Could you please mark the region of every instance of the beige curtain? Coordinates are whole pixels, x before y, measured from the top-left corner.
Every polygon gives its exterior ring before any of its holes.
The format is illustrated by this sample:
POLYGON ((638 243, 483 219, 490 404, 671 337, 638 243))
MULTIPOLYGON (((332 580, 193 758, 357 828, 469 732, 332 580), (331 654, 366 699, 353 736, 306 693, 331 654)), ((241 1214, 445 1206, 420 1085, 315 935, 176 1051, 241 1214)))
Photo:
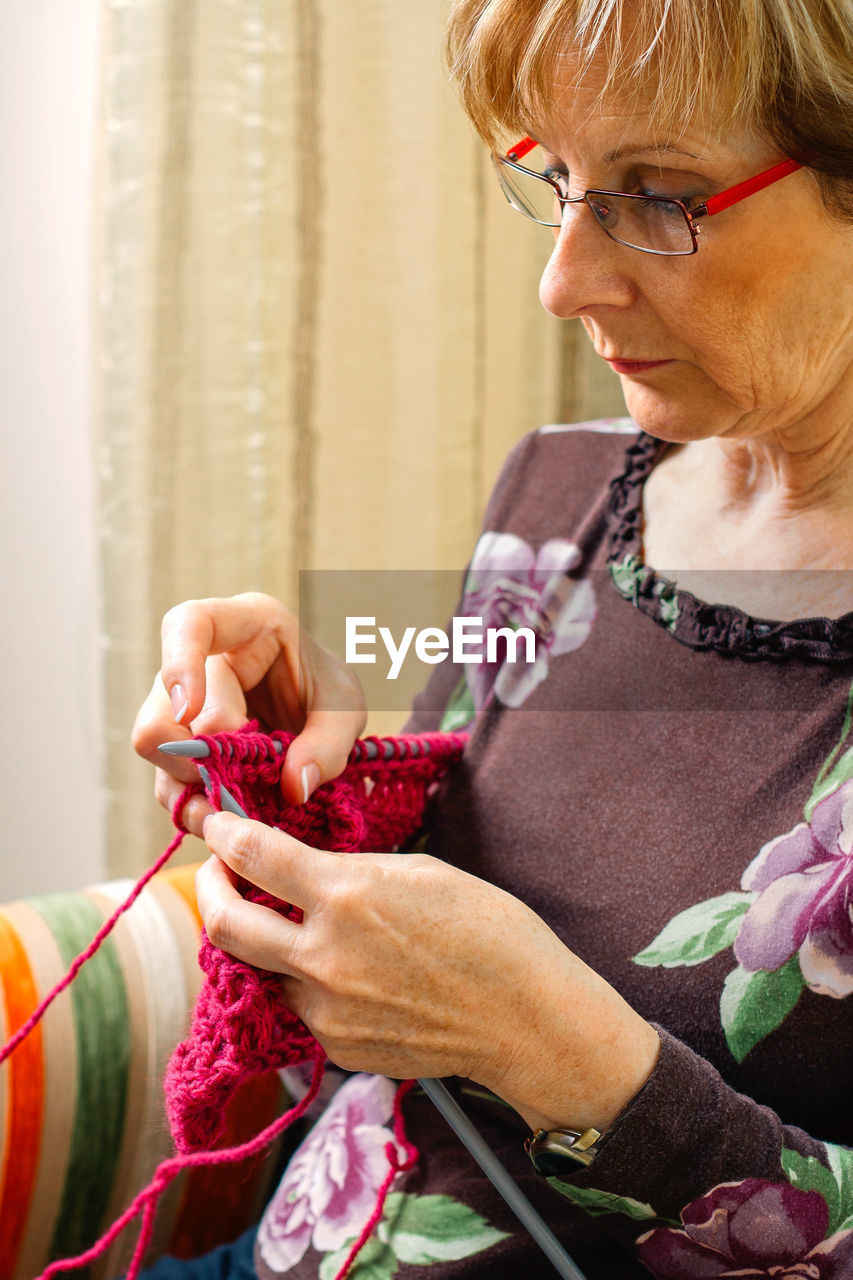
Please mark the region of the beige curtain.
POLYGON ((616 380, 594 374, 583 336, 540 311, 536 285, 550 234, 513 215, 496 188, 487 159, 447 86, 440 55, 445 0, 105 0, 99 309, 100 346, 99 486, 107 740, 105 781, 110 873, 135 873, 148 864, 169 830, 152 799, 150 768, 134 759, 128 741, 133 718, 158 665, 159 621, 167 607, 187 597, 259 589, 296 604, 298 569, 461 568, 467 559, 487 494, 504 454, 521 434, 542 422, 622 411, 616 380))

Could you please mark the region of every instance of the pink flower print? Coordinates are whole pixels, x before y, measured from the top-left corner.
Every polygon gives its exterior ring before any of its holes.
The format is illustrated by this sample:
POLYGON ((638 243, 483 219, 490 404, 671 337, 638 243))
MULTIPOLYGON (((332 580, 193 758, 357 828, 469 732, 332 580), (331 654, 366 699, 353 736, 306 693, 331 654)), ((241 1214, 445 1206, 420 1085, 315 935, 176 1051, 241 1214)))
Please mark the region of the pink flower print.
POLYGON ((493 688, 495 696, 507 706, 519 707, 537 685, 547 677, 550 657, 573 651, 585 643, 598 611, 591 582, 566 576, 580 561, 579 547, 564 539, 551 539, 537 551, 516 535, 491 531, 482 535, 476 546, 466 582, 460 615, 482 618, 484 637, 479 653, 475 644, 468 645, 468 652, 483 660, 466 664, 466 678, 477 713, 483 708, 493 688), (531 628, 536 637, 534 662, 526 663, 524 643, 519 644, 516 662, 506 661, 499 652, 497 661, 486 663, 485 631, 508 626, 531 628))
POLYGON ((804 980, 816 993, 841 998, 853 991, 853 783, 848 781, 816 804, 810 821, 765 844, 743 875, 742 888, 759 892, 743 918, 733 947, 738 961, 746 970, 776 970, 797 951, 804 980))
POLYGON ((260 1255, 271 1269, 285 1272, 300 1262, 310 1244, 320 1253, 334 1252, 358 1235, 374 1209, 378 1190, 389 1169, 386 1147, 395 1137, 386 1124, 392 1116, 397 1085, 384 1077, 360 1074, 348 1079, 292 1158, 262 1220, 258 1236, 260 1255))
POLYGON ((643 1235, 636 1243, 641 1259, 658 1280, 724 1280, 728 1277, 752 1280, 770 1276, 777 1280, 843 1280, 853 1274, 853 1230, 840 1230, 824 1240, 829 1218, 827 1202, 818 1192, 797 1190, 788 1183, 775 1184, 757 1178, 721 1185, 687 1206, 680 1215, 683 1229, 659 1228, 643 1235))

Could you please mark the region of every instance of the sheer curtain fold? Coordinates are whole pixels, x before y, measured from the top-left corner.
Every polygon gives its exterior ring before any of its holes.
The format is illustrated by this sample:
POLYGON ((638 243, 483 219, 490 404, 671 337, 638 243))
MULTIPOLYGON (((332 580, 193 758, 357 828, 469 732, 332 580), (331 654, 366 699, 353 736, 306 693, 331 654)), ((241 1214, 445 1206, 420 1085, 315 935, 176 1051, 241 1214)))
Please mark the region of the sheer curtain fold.
POLYGON ((494 187, 488 163, 447 86, 439 52, 446 4, 432 0, 105 0, 99 302, 99 512, 108 747, 105 784, 110 874, 134 873, 149 862, 168 827, 151 798, 150 768, 134 760, 129 744, 130 726, 158 665, 160 616, 179 599, 263 589, 296 606, 298 569, 462 568, 468 556, 485 498, 503 456, 524 430, 562 415, 584 416, 584 399, 620 411, 616 381, 589 391, 584 337, 540 311, 536 280, 548 250, 547 233, 513 216, 494 187))

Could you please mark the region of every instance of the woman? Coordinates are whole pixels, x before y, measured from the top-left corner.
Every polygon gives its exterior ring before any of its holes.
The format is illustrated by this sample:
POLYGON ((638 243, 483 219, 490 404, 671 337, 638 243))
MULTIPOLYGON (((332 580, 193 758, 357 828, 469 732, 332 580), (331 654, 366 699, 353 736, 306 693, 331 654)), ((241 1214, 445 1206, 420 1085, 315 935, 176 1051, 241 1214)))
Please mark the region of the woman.
MULTIPOLYGON (((409 726, 423 730, 476 711, 466 763, 442 789, 428 855, 338 857, 191 801, 185 819, 214 853, 198 877, 199 902, 213 941, 253 963, 281 972, 288 1000, 342 1068, 392 1076, 461 1076, 466 1108, 589 1277, 853 1276, 853 1161, 849 1098, 853 972, 853 765, 849 713, 853 672, 853 277, 853 10, 824 0, 721 0, 716 6, 563 0, 455 0, 448 37, 455 78, 472 119, 493 148, 504 191, 518 210, 556 227, 540 297, 555 316, 580 317, 597 351, 619 374, 632 420, 533 433, 513 451, 491 500, 459 613, 497 611, 490 569, 516 580, 518 599, 539 604, 536 670, 439 667, 409 726), (536 1129, 603 1134, 576 1163, 570 1149, 548 1184, 523 1154, 523 1138, 536 1129), (241 900, 233 886, 239 874, 305 909, 301 927, 241 900)), ((136 749, 153 761, 163 738, 238 726, 250 710, 270 726, 302 728, 283 769, 282 790, 296 802, 340 770, 365 717, 355 680, 325 652, 296 636, 295 620, 266 596, 183 604, 164 620, 163 667, 135 728, 136 749)), ((376 1277, 547 1275, 547 1266, 424 1100, 412 1096, 406 1110, 422 1163, 406 1176, 364 1263, 376 1277)), ((388 1139, 388 1086, 359 1074, 345 1084, 273 1197, 254 1246, 259 1277, 331 1275, 362 1226, 370 1160, 388 1139)), ((177 762, 157 777, 158 798, 170 806, 193 771, 177 762)))

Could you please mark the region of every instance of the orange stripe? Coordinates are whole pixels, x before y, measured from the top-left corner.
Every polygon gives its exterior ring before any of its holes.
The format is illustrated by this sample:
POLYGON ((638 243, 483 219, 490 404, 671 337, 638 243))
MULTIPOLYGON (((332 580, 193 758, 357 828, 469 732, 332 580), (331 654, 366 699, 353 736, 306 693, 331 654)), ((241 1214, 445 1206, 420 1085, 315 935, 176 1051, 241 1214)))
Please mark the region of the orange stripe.
MULTIPOLYGON (((40 1149, 43 1118, 44 1070, 41 1027, 37 1026, 15 1051, 8 1063, 8 1114, 0 1179, 0 1280, 11 1280, 21 1243, 34 1184, 40 1149)), ((38 1003, 38 992, 25 950, 12 924, 0 912, 0 973, 8 1022, 6 1035, 12 1035, 27 1019, 38 1003)))
POLYGON ((176 890, 190 908, 200 928, 202 923, 196 896, 194 880, 195 874, 201 864, 197 863, 168 868, 158 876, 176 890))
MULTIPOLYGON (((77 1099, 78 1059, 72 994, 66 990, 53 1004, 41 1024, 44 1085, 42 1145, 17 1264, 17 1276, 25 1280, 40 1273, 50 1260, 50 1245, 59 1219, 69 1160, 77 1099)), ((27 954, 37 989, 41 995, 51 990, 64 975, 67 967, 46 921, 25 900, 3 906, 4 915, 15 930, 27 954)))

